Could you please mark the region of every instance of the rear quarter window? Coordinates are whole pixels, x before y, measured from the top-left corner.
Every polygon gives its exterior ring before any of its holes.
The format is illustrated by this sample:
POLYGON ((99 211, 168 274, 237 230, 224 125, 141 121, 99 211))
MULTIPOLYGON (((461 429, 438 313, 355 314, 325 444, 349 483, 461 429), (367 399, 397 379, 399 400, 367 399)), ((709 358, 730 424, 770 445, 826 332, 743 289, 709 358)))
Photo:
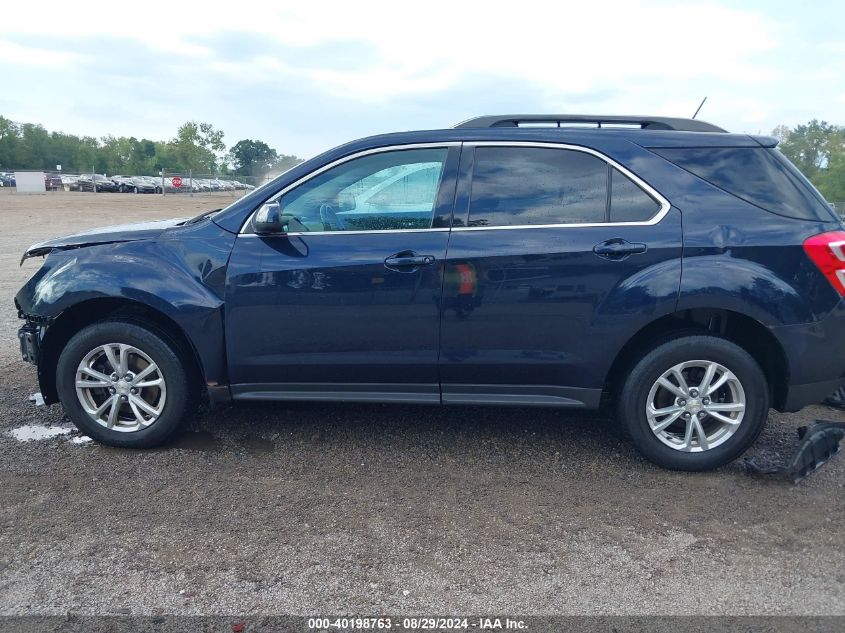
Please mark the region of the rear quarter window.
POLYGON ((779 215, 800 219, 830 221, 834 219, 832 212, 812 186, 776 149, 761 148, 680 148, 652 149, 653 152, 730 194, 765 210, 779 215))
POLYGON ((610 222, 644 222, 652 218, 660 209, 661 205, 624 174, 615 168, 611 167, 611 185, 610 222))

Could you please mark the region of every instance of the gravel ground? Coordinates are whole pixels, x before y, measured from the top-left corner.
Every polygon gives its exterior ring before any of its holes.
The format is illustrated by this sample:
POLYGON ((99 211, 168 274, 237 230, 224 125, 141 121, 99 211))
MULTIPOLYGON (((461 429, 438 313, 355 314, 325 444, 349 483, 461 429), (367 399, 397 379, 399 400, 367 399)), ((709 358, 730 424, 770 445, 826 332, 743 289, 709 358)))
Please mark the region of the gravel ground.
MULTIPOLYGON (((210 614, 402 614, 845 614, 844 460, 841 456, 799 486, 745 474, 738 462, 706 475, 663 471, 643 461, 630 446, 612 434, 606 416, 544 409, 447 408, 356 404, 240 405, 216 409, 197 418, 180 438, 165 448, 149 451, 115 450, 80 441, 57 406, 37 411, 26 399, 37 388, 34 368, 19 362, 12 295, 38 267, 40 259, 17 266, 22 249, 31 242, 89 227, 138 219, 189 215, 231 199, 64 193, 28 196, 0 193, 0 211, 7 227, 0 238, 0 502, 0 614, 210 614), (51 438, 23 442, 15 437, 25 425, 56 427, 51 438)), ((817 405, 797 414, 773 414, 750 454, 770 458, 790 451, 797 427, 819 418, 845 422, 845 412, 817 405)))

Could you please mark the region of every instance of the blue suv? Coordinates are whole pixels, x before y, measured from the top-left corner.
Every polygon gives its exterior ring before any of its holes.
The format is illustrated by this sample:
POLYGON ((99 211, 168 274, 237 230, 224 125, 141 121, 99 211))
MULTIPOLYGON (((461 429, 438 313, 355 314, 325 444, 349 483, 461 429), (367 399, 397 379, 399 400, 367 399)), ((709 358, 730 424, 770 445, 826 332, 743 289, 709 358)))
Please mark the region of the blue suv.
POLYGON ((16 296, 23 358, 36 364, 44 401, 59 402, 82 432, 108 445, 145 448, 165 441, 200 400, 308 400, 597 408, 605 401, 615 406, 619 425, 644 455, 664 467, 688 470, 712 469, 741 455, 760 433, 770 408, 791 412, 822 399, 845 382, 845 235, 841 221, 811 184, 776 150, 773 138, 732 134, 702 121, 655 117, 532 115, 479 117, 450 129, 389 134, 348 143, 301 164, 227 207, 198 217, 97 230, 33 245, 23 258, 47 255, 45 263, 16 296))

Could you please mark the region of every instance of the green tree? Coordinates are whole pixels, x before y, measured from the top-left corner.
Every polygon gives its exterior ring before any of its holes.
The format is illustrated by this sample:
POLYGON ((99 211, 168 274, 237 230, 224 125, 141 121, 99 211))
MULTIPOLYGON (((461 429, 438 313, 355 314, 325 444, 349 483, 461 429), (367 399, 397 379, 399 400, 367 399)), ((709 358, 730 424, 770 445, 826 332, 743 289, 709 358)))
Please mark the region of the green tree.
POLYGON ((163 169, 174 171, 193 170, 195 174, 226 172, 229 162, 236 164, 241 173, 261 175, 281 171, 302 161, 298 157, 280 154, 260 140, 247 140, 240 142, 229 154, 224 154, 223 132, 206 123, 187 122, 178 128, 176 137, 168 141, 160 141, 107 135, 99 139, 60 132, 49 132, 41 125, 29 123, 18 123, 0 115, 0 169, 37 169, 52 170, 59 163, 66 173, 85 173, 94 169, 97 173, 136 175, 156 175, 163 169))
POLYGON ((795 128, 788 131, 781 139, 780 148, 807 177, 812 179, 822 170, 826 168, 829 158, 829 140, 836 131, 836 127, 824 121, 819 121, 815 119, 806 124, 799 125, 795 128))
POLYGON ((14 163, 16 167, 28 169, 48 168, 52 154, 50 146, 50 135, 42 125, 25 123, 20 127, 20 141, 17 145, 17 150, 14 163))
POLYGON ((815 183, 824 196, 830 201, 838 203, 840 211, 845 200, 845 128, 841 127, 829 136, 827 143, 827 166, 817 174, 815 183))
POLYGON ((273 166, 273 171, 276 173, 281 173, 289 169, 294 166, 303 162, 303 159, 300 158, 293 155, 289 155, 279 154, 276 162, 273 166))
POLYGON ((237 175, 254 176, 262 175, 273 167, 279 158, 277 152, 264 142, 250 139, 243 139, 235 144, 229 151, 228 160, 232 165, 234 169, 233 173, 237 175))
POLYGON ((191 121, 183 124, 178 130, 176 138, 171 142, 173 149, 172 155, 176 163, 174 168, 184 170, 191 169, 196 173, 203 172, 210 173, 216 171, 218 162, 218 155, 226 149, 222 140, 224 135, 222 131, 215 130, 209 123, 196 123, 191 121))
POLYGON ((835 125, 813 119, 807 124, 799 125, 792 129, 780 125, 773 133, 779 140, 779 148, 818 189, 827 200, 842 203, 845 199, 845 127, 835 125))
POLYGON ((19 126, 12 121, 4 117, 0 116, 0 168, 4 169, 10 169, 16 166, 14 164, 18 151, 17 146, 19 142, 19 126))

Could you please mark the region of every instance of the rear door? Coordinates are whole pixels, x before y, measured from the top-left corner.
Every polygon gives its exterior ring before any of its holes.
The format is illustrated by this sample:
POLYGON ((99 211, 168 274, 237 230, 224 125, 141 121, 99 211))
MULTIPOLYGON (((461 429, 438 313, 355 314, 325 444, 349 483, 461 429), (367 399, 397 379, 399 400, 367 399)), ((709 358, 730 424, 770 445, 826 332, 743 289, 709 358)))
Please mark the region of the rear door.
POLYGON ((440 402, 437 365, 440 326, 439 309, 442 274, 454 196, 459 144, 375 149, 341 161, 294 185, 278 197, 288 226, 285 234, 261 236, 247 233, 238 237, 230 260, 227 285, 226 342, 233 397, 242 398, 374 400, 440 402))
POLYGON ((680 212, 631 172, 588 148, 534 143, 465 143, 453 227, 448 250, 442 299, 441 376, 443 402, 463 402, 597 406, 609 366, 628 337, 651 320, 674 310, 678 293, 682 237, 680 212))

